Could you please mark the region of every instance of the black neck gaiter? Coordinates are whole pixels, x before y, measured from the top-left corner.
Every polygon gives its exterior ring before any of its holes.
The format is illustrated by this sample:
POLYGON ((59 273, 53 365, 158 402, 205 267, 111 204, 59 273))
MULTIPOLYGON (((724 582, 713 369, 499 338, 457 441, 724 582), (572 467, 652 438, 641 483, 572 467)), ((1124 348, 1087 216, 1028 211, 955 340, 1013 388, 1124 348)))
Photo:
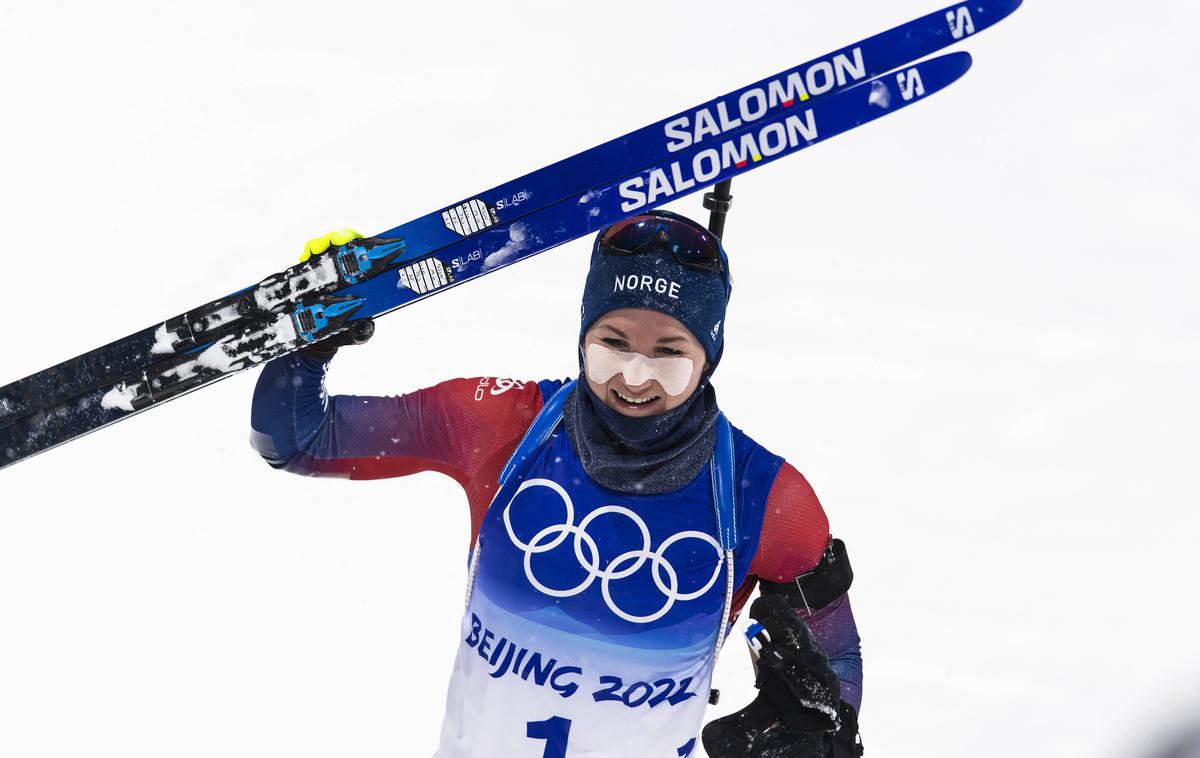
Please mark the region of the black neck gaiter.
POLYGON ((691 482, 710 458, 715 447, 715 424, 719 411, 714 390, 706 378, 682 405, 659 415, 646 417, 626 416, 609 407, 591 389, 582 371, 575 388, 564 401, 563 416, 569 438, 588 475, 603 487, 628 494, 660 494, 677 490, 691 482))

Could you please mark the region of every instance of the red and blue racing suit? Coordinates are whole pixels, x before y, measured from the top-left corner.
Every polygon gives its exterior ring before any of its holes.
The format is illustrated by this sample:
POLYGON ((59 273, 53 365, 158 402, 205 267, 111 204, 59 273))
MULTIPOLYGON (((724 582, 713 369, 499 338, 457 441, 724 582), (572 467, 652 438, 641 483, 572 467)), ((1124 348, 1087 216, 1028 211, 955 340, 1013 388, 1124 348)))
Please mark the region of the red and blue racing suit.
MULTIPOLYGON (((327 395, 323 381, 329 360, 303 351, 275 360, 264 367, 255 391, 252 412, 252 444, 272 466, 303 475, 376 479, 436 470, 447 475, 462 485, 470 508, 471 541, 473 545, 497 491, 499 473, 546 399, 563 383, 558 381, 529 382, 489 377, 454 379, 403 395, 382 397, 327 395)), ((829 524, 822 507, 807 480, 791 465, 782 461, 767 495, 757 547, 744 580, 734 591, 729 620, 736 617, 759 579, 783 583, 815 568, 829 542, 829 524)), ((861 705, 862 669, 859 638, 847 594, 818 610, 797 609, 830 659, 842 685, 842 697, 857 710, 861 705)))

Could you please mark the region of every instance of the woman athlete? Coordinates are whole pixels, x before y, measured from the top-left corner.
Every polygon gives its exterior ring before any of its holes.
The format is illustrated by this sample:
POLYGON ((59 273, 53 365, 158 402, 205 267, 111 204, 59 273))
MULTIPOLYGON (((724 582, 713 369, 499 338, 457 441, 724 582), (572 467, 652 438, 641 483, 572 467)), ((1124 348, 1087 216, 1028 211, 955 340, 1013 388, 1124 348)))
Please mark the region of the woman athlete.
MULTIPOLYGON (((468 594, 437 757, 678 757, 699 754, 698 736, 710 756, 785 756, 820 758, 862 755, 856 732, 862 682, 859 640, 846 591, 852 578, 843 543, 831 538, 826 515, 807 481, 795 468, 726 422, 710 379, 723 354, 726 306, 731 292, 729 262, 719 240, 688 218, 657 210, 619 222, 597 235, 583 295, 578 350, 580 373, 575 380, 454 379, 397 397, 326 396, 322 379, 336 349, 319 345, 270 362, 259 377, 252 408, 253 445, 272 466, 299 474, 372 479, 439 470, 465 489, 471 513, 468 594), (747 708, 702 726, 717 655, 734 621, 756 585, 763 595, 751 606, 748 637, 755 659, 758 696, 747 708)), ((304 257, 351 242, 358 234, 345 230, 309 242, 304 257)))

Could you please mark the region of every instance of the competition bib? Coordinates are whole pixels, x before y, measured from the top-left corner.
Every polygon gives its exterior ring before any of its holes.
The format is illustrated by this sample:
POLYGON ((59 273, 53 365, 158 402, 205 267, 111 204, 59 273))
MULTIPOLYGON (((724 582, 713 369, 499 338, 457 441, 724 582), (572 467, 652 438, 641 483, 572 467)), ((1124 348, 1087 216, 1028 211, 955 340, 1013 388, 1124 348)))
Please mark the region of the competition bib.
POLYGON ((726 456, 719 466, 710 461, 688 486, 664 495, 640 496, 605 490, 587 476, 558 420, 560 402, 570 383, 546 404, 502 476, 502 486, 485 516, 472 554, 471 579, 438 754, 439 758, 639 758, 646 756, 677 758, 700 753, 697 739, 708 702, 714 659, 724 638, 733 588, 744 579, 761 524, 761 505, 771 481, 752 485, 751 467, 773 476, 779 460, 749 443, 736 463, 729 425, 721 418, 715 459, 726 456), (733 497, 757 507, 750 538, 739 537, 733 497))
POLYGON ((536 758, 572 756, 686 756, 692 751, 708 698, 713 656, 726 607, 727 563, 719 539, 708 468, 682 491, 662 496, 628 496, 601 489, 585 475, 563 430, 543 448, 512 497, 493 503, 481 528, 474 555, 474 583, 463 622, 439 756, 503 756, 536 758))

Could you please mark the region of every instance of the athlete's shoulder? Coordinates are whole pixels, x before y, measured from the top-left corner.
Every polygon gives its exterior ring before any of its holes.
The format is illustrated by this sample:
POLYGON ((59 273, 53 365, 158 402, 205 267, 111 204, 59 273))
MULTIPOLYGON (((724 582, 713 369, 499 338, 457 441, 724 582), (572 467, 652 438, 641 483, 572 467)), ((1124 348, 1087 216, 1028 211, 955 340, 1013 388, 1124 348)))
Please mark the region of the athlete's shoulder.
POLYGON ((769 485, 784 461, 783 457, 776 454, 762 445, 737 426, 730 423, 731 436, 734 444, 735 456, 737 467, 744 480, 748 477, 753 476, 763 484, 769 485))
POLYGON ((780 466, 769 493, 758 556, 752 572, 769 581, 787 581, 815 567, 830 541, 830 527, 828 517, 812 486, 804 475, 786 460, 780 466))
POLYGON ((747 527, 759 526, 759 539, 751 573, 773 581, 786 581, 777 577, 792 572, 790 578, 812 568, 819 559, 827 543, 829 530, 828 520, 822 506, 809 482, 793 465, 752 438, 742 430, 731 424, 741 488, 746 501, 742 505, 747 527))
MULTIPOLYGON (((741 429, 730 423, 730 431, 733 444, 735 480, 737 484, 738 521, 744 538, 753 537, 761 524, 773 482, 784 460, 754 440, 741 429)), ((752 549, 756 540, 752 539, 742 549, 752 549)))
POLYGON ((560 389, 573 379, 569 377, 565 379, 544 379, 537 382, 537 385, 541 393, 541 403, 543 404, 547 401, 560 389))
POLYGON ((739 460, 758 457, 766 461, 770 461, 773 467, 773 476, 770 482, 770 496, 772 501, 785 501, 811 509, 820 510, 821 507, 813 489, 804 475, 782 456, 770 451, 737 427, 730 424, 739 460))

